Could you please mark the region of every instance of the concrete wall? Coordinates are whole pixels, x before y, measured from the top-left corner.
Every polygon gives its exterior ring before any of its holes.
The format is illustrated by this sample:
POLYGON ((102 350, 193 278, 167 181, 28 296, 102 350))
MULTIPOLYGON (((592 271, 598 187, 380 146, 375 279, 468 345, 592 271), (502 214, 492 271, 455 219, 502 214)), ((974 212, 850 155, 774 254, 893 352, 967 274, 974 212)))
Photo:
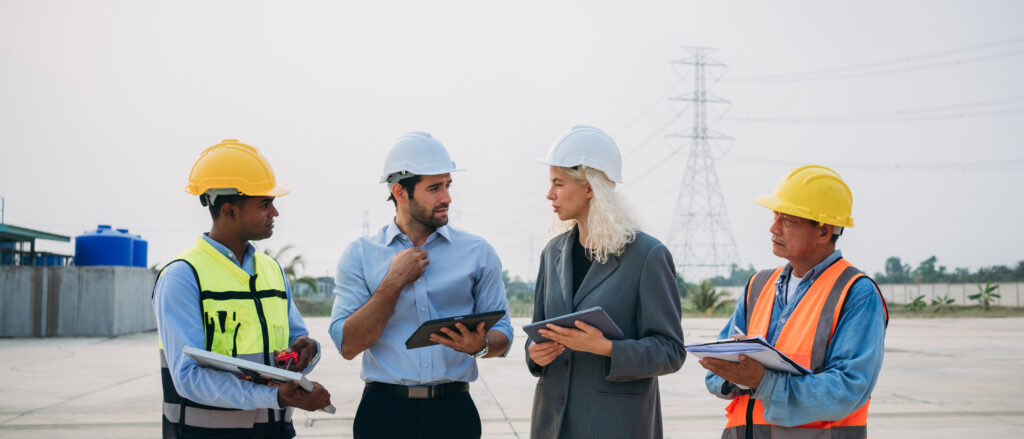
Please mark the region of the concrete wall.
POLYGON ((44 267, 8 266, 0 268, 0 336, 11 337, 106 336, 110 336, 152 330, 156 327, 150 299, 156 273, 144 268, 104 266, 88 267, 44 267))
MULTIPOLYGON (((883 296, 888 304, 908 304, 916 297, 923 294, 925 302, 930 304, 932 299, 939 296, 947 296, 954 299, 956 305, 978 305, 976 301, 969 299, 968 296, 978 293, 978 283, 957 283, 953 284, 941 283, 939 284, 883 284, 879 285, 883 296)), ((1020 308, 1024 306, 1024 283, 1018 282, 993 283, 1000 287, 993 292, 1001 295, 995 302, 995 305, 1020 308)), ((745 287, 717 287, 715 288, 729 293, 729 297, 733 299, 742 296, 745 287)))

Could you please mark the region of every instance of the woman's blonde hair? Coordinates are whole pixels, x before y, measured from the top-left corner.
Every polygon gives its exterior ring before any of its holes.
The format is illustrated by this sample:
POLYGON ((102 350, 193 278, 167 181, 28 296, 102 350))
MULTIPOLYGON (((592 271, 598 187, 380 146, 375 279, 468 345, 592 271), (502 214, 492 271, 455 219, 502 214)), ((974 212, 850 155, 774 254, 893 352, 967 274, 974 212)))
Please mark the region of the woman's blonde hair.
MULTIPOLYGON (((557 167, 561 172, 581 185, 590 185, 594 195, 589 202, 589 208, 586 220, 588 235, 583 245, 588 249, 595 263, 605 263, 611 255, 618 256, 624 252, 626 246, 636 240, 636 234, 640 229, 640 222, 633 216, 631 208, 620 194, 615 191, 615 184, 600 170, 589 167, 578 169, 563 167, 557 167)), ((569 230, 576 224, 576 220, 560 221, 556 215, 549 229, 556 235, 569 230)))

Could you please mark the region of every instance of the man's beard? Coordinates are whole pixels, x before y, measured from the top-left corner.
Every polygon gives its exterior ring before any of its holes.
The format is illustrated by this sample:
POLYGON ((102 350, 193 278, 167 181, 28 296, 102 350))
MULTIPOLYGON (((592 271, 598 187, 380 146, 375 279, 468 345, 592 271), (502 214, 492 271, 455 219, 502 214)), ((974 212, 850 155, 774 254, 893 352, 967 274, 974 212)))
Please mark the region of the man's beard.
MULTIPOLYGON (((412 198, 410 198, 410 216, 415 220, 428 227, 435 229, 446 225, 448 221, 448 216, 446 215, 440 218, 435 218, 432 209, 428 210, 417 202, 412 198)), ((437 207, 447 208, 449 205, 442 205, 437 207)))

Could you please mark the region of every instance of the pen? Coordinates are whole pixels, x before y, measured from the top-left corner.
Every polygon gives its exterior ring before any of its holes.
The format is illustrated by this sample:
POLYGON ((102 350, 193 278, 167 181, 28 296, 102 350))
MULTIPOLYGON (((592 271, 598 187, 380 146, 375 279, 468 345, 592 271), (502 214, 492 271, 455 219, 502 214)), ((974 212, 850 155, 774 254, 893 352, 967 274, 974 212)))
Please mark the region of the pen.
POLYGON ((733 323, 732 328, 735 334, 731 334, 735 336, 736 335, 745 336, 745 334, 734 324, 733 323))

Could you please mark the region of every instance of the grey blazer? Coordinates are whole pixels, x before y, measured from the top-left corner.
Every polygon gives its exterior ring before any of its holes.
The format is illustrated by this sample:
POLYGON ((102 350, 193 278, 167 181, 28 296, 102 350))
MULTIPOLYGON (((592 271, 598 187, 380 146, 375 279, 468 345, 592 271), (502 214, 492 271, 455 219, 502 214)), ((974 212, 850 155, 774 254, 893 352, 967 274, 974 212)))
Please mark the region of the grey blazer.
POLYGON ((544 368, 531 361, 527 352, 526 362, 531 373, 539 378, 535 391, 531 422, 531 438, 662 438, 662 426, 658 376, 676 372, 685 360, 680 300, 674 273, 674 265, 668 249, 656 239, 641 232, 619 257, 611 257, 605 264, 592 264, 574 297, 572 289, 572 245, 579 235, 575 228, 550 240, 542 254, 535 293, 534 322, 601 305, 624 332, 624 340, 613 340, 612 358, 567 350, 544 368))

